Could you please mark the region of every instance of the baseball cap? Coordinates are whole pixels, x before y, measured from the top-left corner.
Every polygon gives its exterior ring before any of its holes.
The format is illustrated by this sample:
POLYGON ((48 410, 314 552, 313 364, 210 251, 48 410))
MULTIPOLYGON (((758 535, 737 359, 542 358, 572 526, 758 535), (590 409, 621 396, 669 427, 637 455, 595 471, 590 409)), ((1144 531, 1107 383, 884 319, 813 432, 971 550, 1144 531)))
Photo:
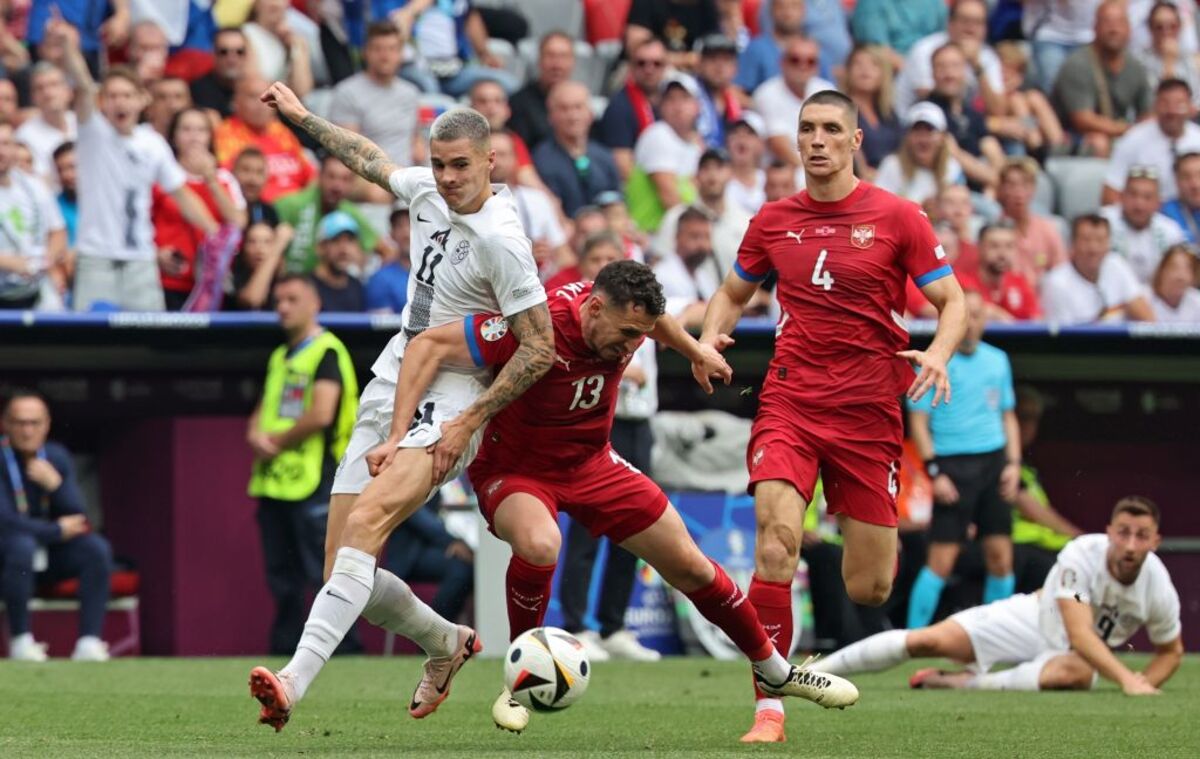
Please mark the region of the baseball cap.
POLYGON ((921 101, 911 106, 905 114, 905 125, 910 128, 916 124, 923 123, 943 132, 947 130, 947 123, 944 113, 940 107, 929 101, 921 101))
POLYGON ((699 38, 694 45, 694 50, 701 55, 720 54, 724 53, 737 55, 738 51, 736 41, 726 35, 719 33, 712 33, 699 38))
POLYGON ((687 74, 676 73, 676 74, 664 78, 659 91, 664 94, 673 87, 681 89, 696 98, 701 98, 701 93, 700 88, 695 79, 687 74))
POLYGON ((753 111, 743 111, 739 119, 731 125, 731 129, 743 125, 752 130, 755 134, 761 138, 766 138, 767 132, 765 122, 759 114, 753 111))
POLYGON ((606 190, 597 194, 593 200, 593 205, 603 208, 603 207, 624 202, 624 197, 621 192, 614 190, 606 190))
POLYGON ((330 213, 323 217, 320 222, 318 238, 321 242, 332 239, 344 233, 349 233, 357 237, 360 231, 359 226, 355 219, 346 212, 338 210, 330 213))
POLYGON ((710 161, 716 161, 726 165, 730 162, 730 155, 726 149, 719 147, 710 147, 703 152, 698 162, 698 166, 702 166, 710 161))

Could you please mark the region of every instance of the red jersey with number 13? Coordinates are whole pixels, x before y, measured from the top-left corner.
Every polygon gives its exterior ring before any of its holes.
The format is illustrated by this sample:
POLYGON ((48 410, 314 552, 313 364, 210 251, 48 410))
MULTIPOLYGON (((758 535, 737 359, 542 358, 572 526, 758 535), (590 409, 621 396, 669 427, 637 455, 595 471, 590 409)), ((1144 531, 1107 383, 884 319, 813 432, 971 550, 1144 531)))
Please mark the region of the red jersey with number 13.
POLYGON ((911 366, 894 354, 908 347, 908 333, 903 320, 906 278, 910 276, 920 287, 952 273, 929 221, 915 204, 861 180, 848 196, 837 202, 819 202, 804 192, 764 205, 751 223, 738 252, 735 270, 746 281, 759 282, 773 270, 778 272, 777 296, 783 313, 777 328, 775 351, 763 391, 779 390, 809 405, 830 406, 893 401, 906 390, 914 376, 911 366))
MULTIPOLYGON (((495 416, 486 428, 481 449, 470 470, 504 474, 523 474, 552 477, 568 474, 569 470, 605 450, 609 443, 620 381, 628 361, 607 361, 594 354, 583 339, 580 310, 592 289, 592 282, 577 282, 562 286, 549 295, 549 308, 554 328, 555 358, 553 366, 539 381, 495 416)), ((500 316, 468 316, 464 328, 476 364, 497 366, 509 360, 519 345, 500 316)))

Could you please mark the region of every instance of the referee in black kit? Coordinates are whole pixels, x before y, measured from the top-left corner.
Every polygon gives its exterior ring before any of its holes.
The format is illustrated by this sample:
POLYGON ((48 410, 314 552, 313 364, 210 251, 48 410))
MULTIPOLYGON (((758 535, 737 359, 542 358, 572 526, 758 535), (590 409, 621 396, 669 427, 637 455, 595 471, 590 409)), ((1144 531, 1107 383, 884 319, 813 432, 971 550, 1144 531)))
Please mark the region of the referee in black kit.
POLYGON ((929 394, 923 402, 908 403, 910 433, 932 482, 934 503, 927 562, 915 581, 909 600, 907 629, 917 629, 931 624, 942 591, 972 524, 977 527, 977 538, 981 540, 987 574, 984 589, 984 604, 1009 597, 1014 592, 1011 503, 1016 496, 1020 479, 1020 445, 1011 367, 1006 353, 981 341, 986 324, 985 303, 980 293, 967 290, 968 327, 965 336, 947 368, 954 392, 953 402, 932 407, 929 394))

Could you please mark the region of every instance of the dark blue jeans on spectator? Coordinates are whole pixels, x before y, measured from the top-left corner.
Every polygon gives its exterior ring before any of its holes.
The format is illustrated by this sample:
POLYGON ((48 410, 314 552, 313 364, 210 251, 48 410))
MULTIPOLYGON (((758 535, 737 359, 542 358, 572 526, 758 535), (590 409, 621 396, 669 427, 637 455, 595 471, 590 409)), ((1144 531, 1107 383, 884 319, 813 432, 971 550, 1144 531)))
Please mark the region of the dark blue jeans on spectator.
POLYGON ((34 559, 39 543, 30 534, 13 532, 0 537, 0 565, 2 593, 11 634, 15 636, 30 632, 28 606, 39 580, 53 582, 78 576, 80 582, 79 593, 80 608, 79 635, 100 637, 109 593, 109 582, 112 569, 111 545, 102 537, 93 533, 83 534, 68 541, 47 545, 48 569, 40 575, 34 573, 34 559))
MULTIPOLYGON (((308 615, 308 590, 318 590, 323 584, 324 548, 328 506, 327 497, 322 497, 299 502, 260 498, 258 516, 268 588, 276 604, 276 614, 270 630, 270 653, 274 655, 292 655, 299 641, 308 615)), ((353 627, 337 650, 339 654, 361 651, 361 644, 353 627)))

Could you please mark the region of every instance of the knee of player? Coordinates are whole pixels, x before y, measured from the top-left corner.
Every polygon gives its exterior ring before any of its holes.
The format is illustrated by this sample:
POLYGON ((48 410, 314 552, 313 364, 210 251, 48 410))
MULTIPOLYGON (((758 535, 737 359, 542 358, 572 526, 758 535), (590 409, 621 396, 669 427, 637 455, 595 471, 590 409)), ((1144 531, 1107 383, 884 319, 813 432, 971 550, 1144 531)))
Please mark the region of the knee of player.
POLYGON ((1039 687, 1044 690, 1086 690, 1091 688, 1093 679, 1093 671, 1090 666, 1081 661, 1076 661, 1069 658, 1048 661, 1039 674, 1039 687))
POLYGON ((544 566, 556 563, 560 552, 561 544, 561 535, 557 529, 551 530, 535 530, 524 533, 516 537, 511 544, 514 552, 524 560, 535 565, 544 566))
POLYGON ((872 607, 877 607, 885 603, 890 596, 892 585, 890 578, 884 577, 874 577, 861 574, 845 578, 847 594, 854 603, 872 607))
POLYGON ((799 557, 800 538, 792 529, 783 525, 771 525, 759 531, 757 549, 757 557, 760 564, 771 570, 794 571, 799 557))

